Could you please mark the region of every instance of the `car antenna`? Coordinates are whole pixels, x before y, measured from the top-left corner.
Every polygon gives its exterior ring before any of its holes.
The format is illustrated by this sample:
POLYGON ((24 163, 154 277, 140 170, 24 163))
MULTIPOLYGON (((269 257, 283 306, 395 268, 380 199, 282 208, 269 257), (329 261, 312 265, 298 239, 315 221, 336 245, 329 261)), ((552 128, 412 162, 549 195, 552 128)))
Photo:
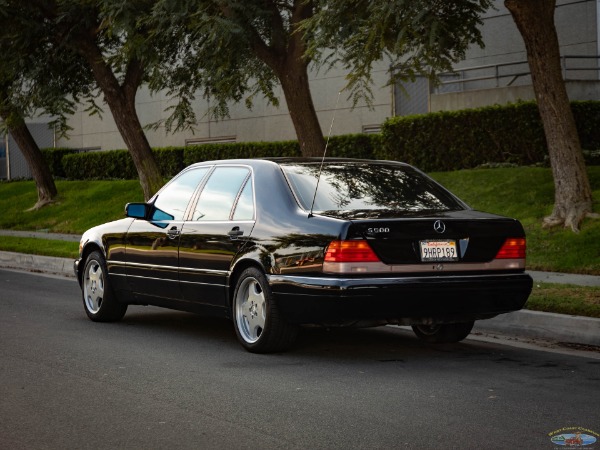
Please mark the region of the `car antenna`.
POLYGON ((318 173, 317 182, 316 186, 311 205, 310 211, 308 217, 313 217, 313 210, 319 185, 322 169, 328 146, 332 131, 333 126, 335 119, 335 115, 337 111, 338 104, 341 93, 339 90, 335 106, 331 123, 326 143, 318 173))

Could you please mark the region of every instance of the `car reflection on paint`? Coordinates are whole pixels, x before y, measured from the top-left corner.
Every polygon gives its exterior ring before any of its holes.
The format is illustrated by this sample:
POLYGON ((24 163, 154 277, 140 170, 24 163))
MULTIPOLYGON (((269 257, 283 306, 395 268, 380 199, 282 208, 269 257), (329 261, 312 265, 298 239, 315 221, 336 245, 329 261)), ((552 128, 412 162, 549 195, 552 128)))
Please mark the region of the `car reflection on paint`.
POLYGON ((276 158, 256 160, 229 160, 205 162, 189 166, 166 185, 147 203, 126 204, 126 218, 89 229, 82 237, 79 256, 74 268, 82 289, 84 309, 91 321, 120 321, 129 305, 154 305, 179 310, 229 317, 242 347, 255 353, 282 351, 293 345, 302 324, 341 326, 411 325, 417 336, 429 342, 457 342, 468 336, 475 321, 520 309, 531 291, 532 279, 524 272, 526 244, 523 227, 517 220, 475 211, 426 175, 411 166, 397 162, 338 159, 315 160, 309 159, 276 158))

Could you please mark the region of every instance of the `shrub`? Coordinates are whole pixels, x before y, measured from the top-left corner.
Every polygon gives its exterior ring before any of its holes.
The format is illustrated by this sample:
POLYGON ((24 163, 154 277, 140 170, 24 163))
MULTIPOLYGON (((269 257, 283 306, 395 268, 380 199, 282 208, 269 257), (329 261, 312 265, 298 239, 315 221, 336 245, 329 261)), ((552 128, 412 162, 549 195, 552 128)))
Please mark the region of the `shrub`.
MULTIPOLYGON (((126 150, 113 150, 111 151, 98 151, 77 153, 66 155, 62 161, 66 175, 70 179, 138 179, 138 174, 130 153, 126 150)), ((157 164, 162 175, 166 178, 171 178, 185 167, 183 160, 184 150, 181 146, 153 149, 157 164)))
POLYGON ((327 151, 327 156, 334 157, 341 157, 363 159, 376 159, 376 149, 380 143, 380 136, 377 134, 353 134, 349 135, 331 136, 327 151))
POLYGON ((152 149, 161 173, 166 178, 171 178, 185 168, 187 166, 184 162, 184 147, 166 147, 162 148, 158 148, 152 149))
POLYGON ((600 102, 596 101, 579 101, 575 102, 572 102, 572 109, 583 149, 594 150, 600 150, 600 102))
POLYGON ((111 151, 102 151, 84 152, 66 155, 63 157, 63 165, 68 179, 87 180, 112 179, 137 179, 137 172, 130 154, 125 150, 113 150, 111 151))
POLYGON ((53 176, 57 178, 66 178, 66 174, 63 166, 62 159, 65 155, 70 154, 76 153, 78 151, 76 149, 64 148, 46 148, 41 150, 44 157, 48 165, 53 176))
MULTIPOLYGON (((476 167, 484 164, 497 163, 506 163, 520 165, 546 164, 548 152, 542 124, 536 102, 520 102, 514 104, 448 112, 390 118, 382 126, 382 145, 378 154, 378 158, 403 161, 415 165, 425 171, 446 171, 476 167)), ((572 106, 583 148, 590 149, 600 148, 600 102, 573 102, 572 106)))
POLYGON ((289 157, 300 156, 300 149, 297 141, 284 141, 280 142, 260 142, 209 144, 194 145, 186 147, 184 151, 184 160, 185 166, 198 162, 222 159, 255 158, 270 157, 289 157))
MULTIPOLYGON (((425 171, 446 171, 483 166, 548 164, 548 154, 543 128, 535 102, 521 102, 514 104, 448 112, 442 112, 389 118, 383 125, 381 134, 356 134, 331 137, 326 156, 368 159, 386 159, 406 162, 414 165, 425 171)), ((191 146, 158 148, 153 150, 161 173, 166 178, 170 178, 187 166, 197 162, 221 159, 276 157, 301 157, 298 141, 277 142, 251 142, 195 145, 191 146)), ((137 173, 130 154, 125 150, 79 153, 71 149, 56 149, 43 151, 55 176, 65 176, 72 179, 137 179, 137 173)), ((600 102, 596 101, 572 102, 572 107, 587 163, 598 164, 600 144, 600 102)))

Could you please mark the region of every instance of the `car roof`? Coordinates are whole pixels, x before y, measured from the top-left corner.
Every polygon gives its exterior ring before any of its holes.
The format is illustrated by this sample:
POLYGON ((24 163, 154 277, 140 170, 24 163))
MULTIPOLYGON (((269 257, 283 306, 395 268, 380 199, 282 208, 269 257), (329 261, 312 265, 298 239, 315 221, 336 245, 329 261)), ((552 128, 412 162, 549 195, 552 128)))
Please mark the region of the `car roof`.
POLYGON ((362 163, 384 165, 394 165, 409 166, 408 164, 396 161, 384 160, 360 159, 333 157, 319 158, 321 157, 267 157, 263 158, 231 159, 214 160, 199 162, 191 165, 193 166, 212 165, 235 164, 241 164, 253 166, 269 165, 274 164, 280 165, 289 164, 311 164, 324 162, 327 163, 362 163))

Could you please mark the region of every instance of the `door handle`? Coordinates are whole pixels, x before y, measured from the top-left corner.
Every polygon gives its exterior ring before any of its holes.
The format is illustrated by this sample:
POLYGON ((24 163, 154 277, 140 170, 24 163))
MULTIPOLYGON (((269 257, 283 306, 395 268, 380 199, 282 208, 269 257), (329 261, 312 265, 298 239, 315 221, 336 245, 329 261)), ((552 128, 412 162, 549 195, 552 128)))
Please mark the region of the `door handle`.
POLYGON ((180 232, 175 225, 167 231, 167 237, 170 239, 175 239, 180 236, 180 232))
POLYGON ((244 231, 239 229, 240 228, 236 226, 229 231, 228 234, 232 240, 235 239, 236 239, 244 234, 244 231))

